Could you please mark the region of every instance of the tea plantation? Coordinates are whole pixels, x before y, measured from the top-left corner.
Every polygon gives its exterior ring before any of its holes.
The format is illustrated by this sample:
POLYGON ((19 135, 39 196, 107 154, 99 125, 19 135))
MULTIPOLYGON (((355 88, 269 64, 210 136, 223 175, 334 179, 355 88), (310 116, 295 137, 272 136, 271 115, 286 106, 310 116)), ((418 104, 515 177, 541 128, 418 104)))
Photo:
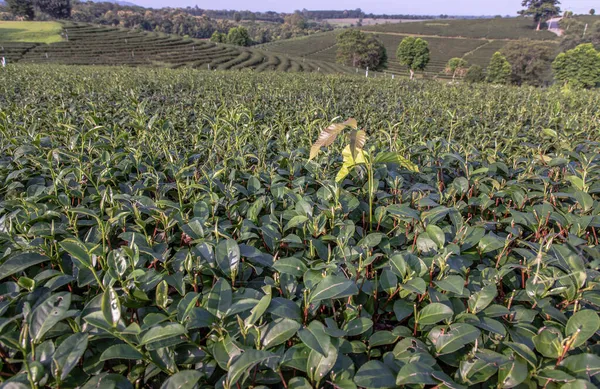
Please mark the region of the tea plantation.
MULTIPOLYGON (((42 43, 46 40, 43 36, 40 42, 30 34, 24 38, 16 37, 10 24, 0 24, 0 57, 5 57, 9 63, 65 64, 72 65, 103 65, 185 67, 227 70, 252 69, 256 71, 274 70, 284 72, 307 72, 340 73, 354 72, 354 70, 337 64, 303 59, 281 54, 266 53, 260 50, 220 44, 200 40, 188 39, 173 35, 154 33, 103 26, 96 26, 84 23, 62 22, 61 40, 50 44, 42 43)), ((39 26, 39 22, 18 22, 24 26, 39 26)))
MULTIPOLYGON (((339 75, 204 71, 192 69, 124 68, 18 64, 0 70, 0 387, 5 388, 387 388, 597 388, 600 384, 600 255, 598 238, 600 225, 600 93, 588 91, 459 85, 339 75)), ((156 39, 156 45, 191 48, 192 42, 131 34, 122 45, 140 53, 139 39, 156 39)), ((59 52, 78 42, 71 27, 69 40, 48 54, 51 61, 61 62, 59 52)), ((23 53, 21 61, 39 60, 39 45, 23 53)), ((110 54, 95 55, 90 46, 87 58, 110 64, 110 54)), ((105 29, 106 39, 118 39, 120 32, 105 29)))

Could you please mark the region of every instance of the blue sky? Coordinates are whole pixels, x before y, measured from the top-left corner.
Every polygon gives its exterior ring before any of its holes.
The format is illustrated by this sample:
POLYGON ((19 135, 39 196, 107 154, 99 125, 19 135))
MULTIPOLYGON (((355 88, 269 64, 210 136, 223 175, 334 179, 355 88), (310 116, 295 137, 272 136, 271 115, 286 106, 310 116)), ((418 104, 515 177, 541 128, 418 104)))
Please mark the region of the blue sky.
MULTIPOLYGON (((234 9, 239 10, 291 12, 296 9, 306 8, 311 10, 336 9, 352 9, 359 8, 368 13, 428 14, 491 15, 499 14, 506 15, 514 15, 521 8, 521 0, 460 0, 456 1, 446 0, 420 0, 416 1, 398 0, 373 0, 369 2, 362 0, 258 0, 251 1, 245 0, 219 0, 215 1, 199 0, 129 0, 139 5, 157 8, 165 6, 176 7, 197 6, 206 9, 234 9)), ((561 6, 563 10, 571 10, 577 13, 587 13, 591 7, 596 7, 600 13, 600 0, 563 0, 561 6)))

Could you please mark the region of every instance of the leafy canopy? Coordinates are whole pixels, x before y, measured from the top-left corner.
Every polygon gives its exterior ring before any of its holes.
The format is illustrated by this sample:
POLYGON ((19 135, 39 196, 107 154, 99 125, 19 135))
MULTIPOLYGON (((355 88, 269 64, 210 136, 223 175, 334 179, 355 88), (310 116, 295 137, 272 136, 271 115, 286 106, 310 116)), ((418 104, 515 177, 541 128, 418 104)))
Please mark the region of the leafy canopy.
POLYGON ((552 64, 556 79, 575 87, 584 88, 592 88, 600 85, 600 53, 595 49, 593 45, 589 44, 582 44, 573 49, 567 51, 558 55, 552 64))
POLYGON ((384 44, 374 36, 355 29, 350 29, 338 34, 336 41, 337 48, 336 57, 337 62, 347 66, 357 67, 363 69, 368 68, 374 70, 380 70, 387 67, 387 53, 384 44))
POLYGON ((408 67, 411 73, 411 79, 414 71, 418 70, 422 71, 426 68, 430 60, 430 50, 427 41, 420 38, 411 37, 407 37, 402 40, 397 49, 396 56, 400 64, 408 67))
POLYGON ((248 46, 252 43, 247 29, 243 27, 239 26, 240 27, 235 27, 230 29, 227 35, 227 43, 234 45, 241 46, 248 46))
POLYGON ((498 84, 508 84, 510 81, 511 71, 511 67, 505 56, 500 53, 501 52, 496 52, 492 57, 489 65, 487 69, 487 81, 491 83, 498 84))

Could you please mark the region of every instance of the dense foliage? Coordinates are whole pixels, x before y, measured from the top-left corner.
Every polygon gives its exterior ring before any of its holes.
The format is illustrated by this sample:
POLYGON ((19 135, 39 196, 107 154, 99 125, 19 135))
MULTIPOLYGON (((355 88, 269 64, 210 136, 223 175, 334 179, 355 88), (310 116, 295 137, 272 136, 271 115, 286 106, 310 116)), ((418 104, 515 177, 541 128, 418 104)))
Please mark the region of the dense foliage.
POLYGON ((526 8, 519 13, 523 15, 531 16, 536 24, 536 30, 540 31, 541 24, 545 22, 551 18, 560 14, 560 6, 559 8, 560 1, 556 0, 522 0, 522 6, 526 8))
POLYGON ((498 84, 508 84, 510 80, 511 74, 511 66, 504 55, 500 52, 496 52, 492 57, 489 65, 487 68, 487 73, 486 80, 491 83, 498 84))
POLYGON ((593 388, 598 385, 600 284, 598 243, 600 178, 597 129, 600 94, 477 85, 463 86, 333 76, 204 72, 187 70, 114 69, 43 66, 5 68, 0 74, 0 339, 3 377, 18 387, 139 387, 192 388, 197 382, 201 387, 380 388, 432 385, 454 388, 470 386, 501 387, 593 388), (349 144, 382 156, 369 172, 353 168, 339 184, 333 180, 348 155, 338 155, 346 141, 335 143, 309 161, 309 148, 332 118, 354 116, 365 133, 349 139, 349 144), (398 154, 409 158, 419 169, 415 173, 392 163, 398 154), (373 220, 367 217, 372 200, 373 220))
POLYGON ((556 79, 565 83, 581 88, 592 88, 600 85, 600 52, 596 50, 593 45, 589 44, 582 44, 564 53, 560 53, 553 62, 552 66, 554 70, 556 79))
POLYGON ((428 42, 420 38, 410 37, 405 37, 400 43, 397 48, 396 57, 401 65, 406 66, 409 70, 411 80, 414 76, 414 72, 418 70, 423 71, 427 66, 430 60, 430 52, 428 42))
POLYGON ((537 41, 522 40, 507 43, 502 49, 502 53, 511 65, 511 82, 516 85, 528 84, 529 85, 540 86, 548 84, 552 82, 551 64, 556 54, 556 45, 537 41))
POLYGON ((337 49, 336 58, 337 62, 347 66, 364 69, 369 68, 373 70, 379 70, 384 69, 387 65, 387 53, 385 47, 377 38, 370 34, 367 34, 355 29, 349 29, 337 35, 336 44, 337 49))

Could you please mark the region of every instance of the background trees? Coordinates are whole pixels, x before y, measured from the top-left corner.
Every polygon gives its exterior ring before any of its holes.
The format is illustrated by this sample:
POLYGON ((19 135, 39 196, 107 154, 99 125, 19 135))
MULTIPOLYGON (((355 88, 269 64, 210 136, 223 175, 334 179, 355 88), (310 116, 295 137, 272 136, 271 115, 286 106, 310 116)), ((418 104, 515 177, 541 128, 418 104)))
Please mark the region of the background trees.
POLYGON ((522 15, 529 16, 533 17, 534 21, 537 25, 537 30, 540 30, 541 24, 545 22, 552 17, 560 14, 560 9, 559 7, 560 1, 556 0, 522 0, 522 6, 527 8, 519 12, 522 15))
POLYGON ((485 81, 485 76, 484 71, 482 67, 478 65, 472 65, 468 70, 466 74, 464 79, 466 82, 473 83, 481 82, 485 81))
POLYGON ((34 5, 32 0, 7 0, 7 4, 10 10, 14 15, 22 17, 27 20, 32 20, 34 17, 34 5))
POLYGON ((227 43, 239 46, 248 46, 251 44, 251 40, 247 30, 243 27, 235 27, 230 29, 227 35, 227 43))
POLYGON ((221 32, 217 31, 215 31, 212 35, 210 39, 211 42, 220 43, 227 43, 227 35, 221 32))
POLYGON ((65 19, 70 17, 72 8, 70 0, 35 0, 35 4, 40 10, 42 12, 54 18, 59 19, 65 19))
POLYGON ((511 66, 511 80, 513 84, 520 85, 525 84, 529 85, 540 86, 551 81, 551 64, 554 57, 556 48, 554 45, 526 40, 520 40, 518 41, 510 42, 503 47, 502 53, 511 66))
POLYGON ((337 37, 337 45, 336 62, 349 66, 364 68, 368 67, 373 70, 379 70, 387 67, 387 53, 383 44, 373 35, 364 33, 358 30, 350 29, 340 33, 337 37))
POLYGON ((498 84, 505 84, 509 83, 511 74, 511 65, 504 56, 500 52, 496 52, 493 56, 487 69, 487 81, 491 83, 498 84))
POLYGON ((576 87, 591 88, 600 85, 600 53, 595 49, 593 45, 588 43, 579 45, 574 49, 569 50, 564 53, 560 53, 553 62, 552 67, 555 73, 555 79, 576 87))
POLYGON ((410 72, 410 78, 412 79, 416 70, 424 71, 430 60, 430 50, 427 41, 420 38, 408 37, 402 40, 397 49, 396 56, 400 64, 407 66, 410 72))

